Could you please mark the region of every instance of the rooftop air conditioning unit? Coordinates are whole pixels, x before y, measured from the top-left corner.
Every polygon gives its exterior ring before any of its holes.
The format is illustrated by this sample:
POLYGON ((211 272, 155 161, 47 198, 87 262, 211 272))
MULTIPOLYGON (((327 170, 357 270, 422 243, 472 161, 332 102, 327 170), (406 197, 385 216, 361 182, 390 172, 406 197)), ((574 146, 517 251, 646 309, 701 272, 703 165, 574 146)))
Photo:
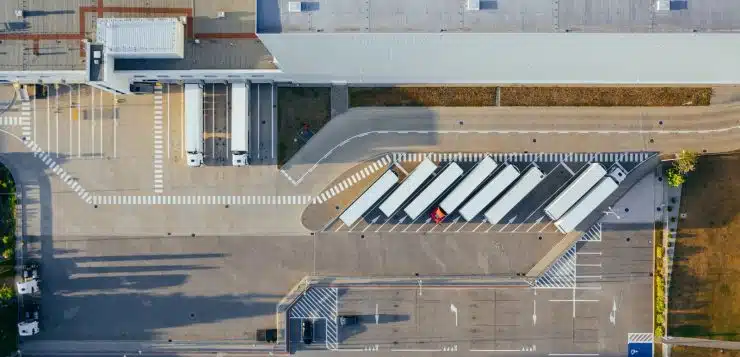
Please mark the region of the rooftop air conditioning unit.
POLYGON ((666 11, 670 10, 670 4, 669 0, 657 0, 656 3, 656 11, 662 12, 660 11, 666 11))
POLYGON ((467 10, 473 11, 477 11, 480 10, 480 0, 468 0, 467 3, 467 10))
POLYGON ((302 2, 298 1, 290 1, 288 4, 288 11, 292 13, 302 12, 302 2))

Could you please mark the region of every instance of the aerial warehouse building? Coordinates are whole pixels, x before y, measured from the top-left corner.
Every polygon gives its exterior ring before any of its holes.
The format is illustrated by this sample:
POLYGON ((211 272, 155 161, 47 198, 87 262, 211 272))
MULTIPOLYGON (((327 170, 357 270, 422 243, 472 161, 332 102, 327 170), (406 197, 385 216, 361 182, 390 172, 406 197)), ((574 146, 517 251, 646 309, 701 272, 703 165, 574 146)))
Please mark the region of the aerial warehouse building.
POLYGON ((433 204, 458 178, 462 176, 463 172, 459 165, 453 162, 448 165, 431 183, 404 208, 404 210, 411 220, 414 220, 433 204))
POLYGON ((439 206, 445 215, 448 215, 452 213, 461 205, 464 200, 468 198, 477 187, 494 171, 497 166, 496 162, 491 157, 487 156, 479 162, 469 174, 455 187, 451 193, 446 196, 439 206))
POLYGON ((203 165, 203 152, 204 148, 203 137, 203 90, 200 84, 187 83, 184 89, 186 143, 187 162, 188 166, 195 167, 203 165))
POLYGON ((398 177, 392 170, 388 170, 375 182, 357 199, 340 215, 340 219, 346 226, 350 227, 359 219, 395 185, 398 181, 398 177))
POLYGON ((603 177, 603 179, 560 219, 554 222, 556 228, 563 233, 569 233, 575 230, 577 226, 607 198, 618 188, 618 183, 611 176, 603 177))
POLYGON ((248 83, 240 82, 242 83, 232 83, 231 102, 231 142, 232 166, 245 166, 249 164, 249 109, 248 105, 250 92, 248 83))
POLYGON ((561 192, 557 196, 554 200, 547 205, 544 210, 547 215, 553 220, 557 220, 563 215, 575 204, 605 176, 607 172, 601 164, 597 163, 593 163, 588 165, 586 169, 572 182, 561 192))
POLYGON ((507 192, 485 212, 485 217, 490 224, 497 224, 528 194, 544 179, 544 175, 537 166, 532 165, 514 185, 511 189, 507 192))
POLYGON ((437 168, 436 164, 427 158, 425 158, 398 187, 380 206, 380 210, 388 217, 394 214, 409 197, 428 179, 437 168))
POLYGON ((520 172, 514 165, 506 165, 501 171, 495 174, 494 178, 469 200, 459 211, 461 216, 467 221, 471 221, 489 204, 495 199, 520 176, 520 172))

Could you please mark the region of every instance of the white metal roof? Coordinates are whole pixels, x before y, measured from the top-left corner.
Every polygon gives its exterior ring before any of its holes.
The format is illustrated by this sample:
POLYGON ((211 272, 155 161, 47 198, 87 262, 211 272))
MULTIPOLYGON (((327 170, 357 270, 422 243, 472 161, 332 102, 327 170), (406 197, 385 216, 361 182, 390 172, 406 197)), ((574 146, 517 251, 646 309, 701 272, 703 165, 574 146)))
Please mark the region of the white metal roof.
POLYGON ((740 83, 740 48, 737 34, 719 33, 653 33, 631 34, 609 33, 284 33, 280 34, 259 34, 260 38, 278 62, 279 67, 294 81, 309 83, 325 83, 332 80, 353 83, 383 84, 414 83, 443 83, 600 84, 717 84, 740 83))
POLYGON ((184 25, 178 18, 103 18, 97 20, 97 41, 105 45, 106 54, 119 58, 170 58, 175 59, 184 57, 184 25))

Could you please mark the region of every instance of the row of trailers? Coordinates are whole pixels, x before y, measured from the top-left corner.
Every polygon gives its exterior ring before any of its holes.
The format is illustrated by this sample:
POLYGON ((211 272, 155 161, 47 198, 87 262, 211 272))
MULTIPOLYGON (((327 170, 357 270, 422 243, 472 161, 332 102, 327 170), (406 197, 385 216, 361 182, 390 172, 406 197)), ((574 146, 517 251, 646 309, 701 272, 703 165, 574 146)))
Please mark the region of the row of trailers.
MULTIPOLYGON (((185 125, 186 136, 185 143, 188 166, 195 167, 202 166, 204 162, 204 129, 203 106, 203 84, 189 83, 184 85, 185 125)), ((245 166, 249 164, 249 110, 248 106, 250 91, 249 83, 231 83, 231 150, 233 166, 245 166)))
MULTIPOLYGON (((467 221, 473 221, 482 211, 487 223, 497 224, 544 179, 545 175, 534 163, 523 172, 511 164, 498 165, 490 156, 478 162, 466 175, 457 163, 450 163, 434 176, 439 166, 426 158, 398 185, 399 175, 390 168, 345 210, 339 218, 345 226, 352 227, 368 211, 382 201, 378 207, 386 217, 391 217, 403 207, 403 211, 413 221, 426 212, 430 211, 430 219, 439 224, 448 216, 456 212, 467 221), (430 183, 420 188, 433 176, 430 183), (438 206, 432 206, 442 198, 438 206)), ((559 231, 566 233, 574 231, 578 225, 614 192, 627 174, 619 167, 614 167, 609 174, 600 163, 591 163, 547 204, 545 211, 559 231)))

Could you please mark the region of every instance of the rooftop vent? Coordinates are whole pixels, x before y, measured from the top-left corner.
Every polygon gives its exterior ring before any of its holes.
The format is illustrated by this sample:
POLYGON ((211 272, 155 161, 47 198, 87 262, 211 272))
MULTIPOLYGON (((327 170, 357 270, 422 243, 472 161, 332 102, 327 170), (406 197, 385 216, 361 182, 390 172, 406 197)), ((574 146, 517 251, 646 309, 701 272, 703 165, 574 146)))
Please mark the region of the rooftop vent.
POLYGON ((288 4, 288 12, 294 13, 301 12, 303 7, 302 4, 302 2, 298 1, 290 1, 288 4))

